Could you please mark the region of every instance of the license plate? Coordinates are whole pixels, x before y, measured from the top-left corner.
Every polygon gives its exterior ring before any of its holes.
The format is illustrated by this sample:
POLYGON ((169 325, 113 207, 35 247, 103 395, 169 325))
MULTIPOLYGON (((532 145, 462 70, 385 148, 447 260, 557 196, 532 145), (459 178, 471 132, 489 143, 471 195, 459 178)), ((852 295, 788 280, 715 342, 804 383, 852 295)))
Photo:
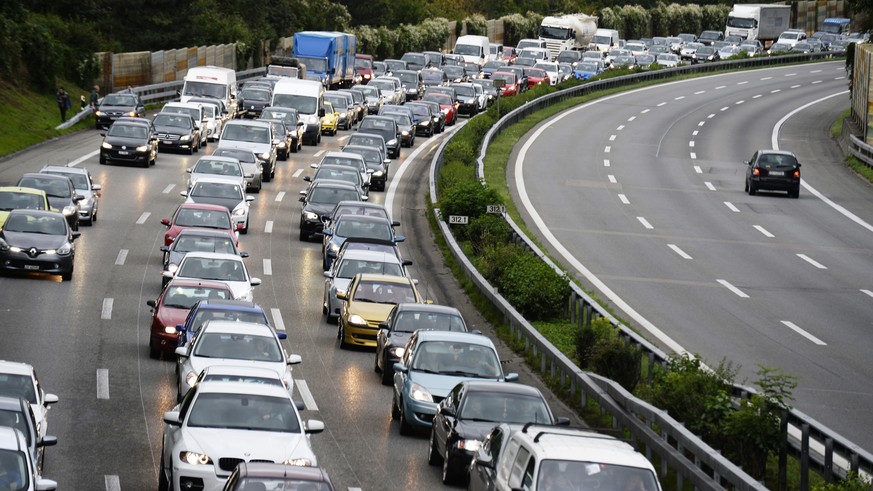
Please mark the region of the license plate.
POLYGON ((780 171, 770 171, 768 174, 768 176, 773 177, 782 177, 785 175, 784 172, 780 171))
POLYGON ((121 155, 129 155, 130 152, 126 151, 118 151, 118 154, 121 155))
POLYGON ((39 266, 37 265, 31 265, 27 264, 29 265, 24 265, 24 269, 27 270, 39 270, 39 266))
POLYGON ((167 145, 171 145, 172 143, 172 141, 170 140, 164 140, 163 143, 167 145))

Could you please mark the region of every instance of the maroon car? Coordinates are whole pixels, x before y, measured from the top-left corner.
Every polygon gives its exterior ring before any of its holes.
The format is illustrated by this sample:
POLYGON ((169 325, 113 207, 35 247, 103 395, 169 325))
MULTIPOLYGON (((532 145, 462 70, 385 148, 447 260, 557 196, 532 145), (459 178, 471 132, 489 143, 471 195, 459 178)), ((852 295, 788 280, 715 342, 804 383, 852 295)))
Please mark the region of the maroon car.
POLYGON ((239 224, 235 226, 227 207, 217 205, 200 203, 183 203, 178 207, 170 218, 163 218, 160 222, 168 228, 165 234, 164 245, 170 246, 180 231, 185 228, 200 228, 226 230, 234 233, 235 237, 237 231, 242 228, 243 224, 239 224))
POLYGON ((446 94, 432 93, 426 95, 421 99, 424 101, 431 101, 440 104, 441 109, 445 114, 446 125, 454 125, 457 121, 457 113, 456 106, 451 96, 446 94))
POLYGON ((176 326, 184 323, 190 309, 196 302, 206 299, 233 299, 233 294, 229 286, 225 282, 180 278, 174 278, 167 285, 157 300, 147 300, 147 305, 152 308, 153 315, 149 343, 149 353, 151 358, 158 358, 162 351, 175 351, 178 343, 178 334, 176 326))

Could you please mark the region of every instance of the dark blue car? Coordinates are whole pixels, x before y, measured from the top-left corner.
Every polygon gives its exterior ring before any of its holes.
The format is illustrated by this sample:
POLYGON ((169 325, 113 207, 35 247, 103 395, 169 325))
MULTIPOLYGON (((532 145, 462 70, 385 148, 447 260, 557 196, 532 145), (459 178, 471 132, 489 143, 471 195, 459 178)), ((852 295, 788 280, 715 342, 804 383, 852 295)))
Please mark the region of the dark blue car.
MULTIPOLYGON (((211 320, 226 320, 264 324, 272 326, 263 308, 252 302, 237 300, 229 300, 209 299, 197 302, 191 309, 184 323, 176 326, 179 334, 178 346, 182 347, 190 340, 205 323, 211 320)), ((278 331, 278 339, 285 339, 287 334, 283 331, 278 331)))

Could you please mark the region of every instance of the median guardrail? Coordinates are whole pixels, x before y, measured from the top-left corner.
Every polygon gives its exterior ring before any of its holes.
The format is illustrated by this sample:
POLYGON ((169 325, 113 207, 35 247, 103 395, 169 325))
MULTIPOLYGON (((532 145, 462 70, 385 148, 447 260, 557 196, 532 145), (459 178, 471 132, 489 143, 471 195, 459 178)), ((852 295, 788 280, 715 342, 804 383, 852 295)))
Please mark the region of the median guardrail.
MULTIPOLYGON (((582 407, 592 398, 612 420, 614 427, 628 431, 650 457, 657 455, 661 464, 661 474, 666 476, 668 467, 675 469, 678 489, 688 480, 696 489, 767 489, 664 412, 635 397, 613 381, 582 370, 549 342, 503 298, 477 270, 455 241, 448 226, 440 217, 436 184, 443 161, 443 151, 448 139, 438 149, 433 159, 430 172, 430 196, 441 232, 465 275, 504 317, 509 326, 511 335, 524 344, 524 351, 539 360, 539 371, 557 380, 582 407)), ((801 464, 800 489, 808 489, 808 470, 813 466, 830 482, 835 476, 846 477, 848 471, 869 475, 873 474, 873 455, 800 411, 794 409, 783 414, 782 426, 785 437, 781 461, 789 451, 799 458, 801 464)), ((668 79, 685 74, 752 68, 833 58, 834 53, 814 53, 734 60, 672 68, 612 78, 581 85, 549 94, 529 102, 502 117, 485 135, 477 162, 477 175, 484 185, 484 159, 490 142, 505 129, 528 115, 553 104, 600 90, 624 86, 643 81, 668 79)), ((618 320, 594 300, 576 283, 572 282, 567 314, 583 328, 599 317, 607 318, 622 338, 639 347, 651 363, 667 364, 668 355, 618 320)), ((556 265, 505 213, 516 242, 522 244, 562 275, 565 271, 556 265)), ((733 396, 742 399, 755 392, 752 388, 736 385, 733 396)), ((869 161, 873 161, 873 147, 865 146, 869 161)), ((780 483, 785 483, 785 466, 781 466, 780 483)))

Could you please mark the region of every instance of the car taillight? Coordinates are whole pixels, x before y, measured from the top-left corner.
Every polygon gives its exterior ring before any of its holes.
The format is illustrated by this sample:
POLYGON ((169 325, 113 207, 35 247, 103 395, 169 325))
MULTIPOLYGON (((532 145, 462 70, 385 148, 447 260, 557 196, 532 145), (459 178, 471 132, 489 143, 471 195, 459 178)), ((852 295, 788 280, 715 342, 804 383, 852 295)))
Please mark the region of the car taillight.
POLYGON ((757 168, 753 168, 752 171, 752 175, 755 176, 760 176, 760 170, 757 168))
POLYGON ((794 179, 798 179, 800 178, 800 174, 799 170, 795 170, 793 173, 793 177, 794 179))

